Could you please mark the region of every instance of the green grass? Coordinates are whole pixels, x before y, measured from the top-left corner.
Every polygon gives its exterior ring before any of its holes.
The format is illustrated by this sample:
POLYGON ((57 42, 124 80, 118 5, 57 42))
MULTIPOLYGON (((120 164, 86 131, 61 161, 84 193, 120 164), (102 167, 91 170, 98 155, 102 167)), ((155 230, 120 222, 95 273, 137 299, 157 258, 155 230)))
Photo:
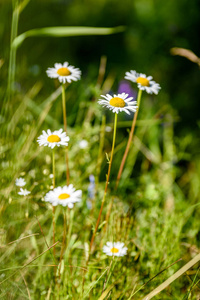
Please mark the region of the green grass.
MULTIPOLYGON (((110 154, 112 142, 112 132, 105 131, 105 126, 113 126, 114 114, 101 108, 97 102, 99 95, 117 89, 118 81, 112 70, 108 69, 101 85, 97 84, 98 73, 91 66, 86 77, 84 69, 82 80, 69 86, 66 91, 67 116, 68 120, 70 181, 76 188, 83 191, 82 201, 76 204, 71 212, 63 207, 56 207, 55 217, 56 221, 56 259, 52 248, 48 250, 53 244, 52 206, 43 201, 45 194, 52 188, 52 179, 48 178, 52 171, 51 150, 47 147, 38 147, 37 138, 45 129, 56 130, 63 127, 61 97, 61 86, 49 79, 49 95, 45 83, 45 79, 38 77, 34 84, 27 91, 21 86, 11 91, 11 81, 15 79, 13 74, 9 75, 8 93, 2 106, 0 148, 1 165, 0 172, 1 183, 0 224, 0 299, 100 299, 142 299, 177 271, 199 253, 199 239, 200 217, 199 208, 200 182, 199 137, 192 131, 180 135, 177 126, 180 120, 178 113, 168 99, 167 91, 163 90, 156 97, 143 93, 135 134, 117 192, 114 190, 117 174, 127 141, 132 119, 121 113, 118 118, 117 135, 109 187, 99 227, 94 242, 93 249, 89 256, 89 246, 103 197, 108 166, 107 158, 110 154), (128 248, 127 255, 121 258, 116 258, 111 267, 112 258, 105 255, 102 250, 107 241, 122 241, 128 248), (91 211, 87 206, 89 179, 90 174, 95 175, 96 189, 91 211), (15 186, 15 179, 22 175, 27 183, 26 188, 32 192, 26 197, 18 195, 19 188, 15 186), (60 266, 59 261, 62 246, 64 215, 65 210, 67 215, 66 249, 60 266), (79 142, 84 139, 88 141, 88 148, 80 149, 79 142), (109 220, 105 221, 112 199, 113 203, 109 220), (56 272, 60 269, 60 276, 54 274, 56 264, 56 272)), ((199 277, 199 268, 198 263, 186 271, 153 299, 198 299, 200 294, 199 277)), ((56 147, 56 186, 63 186, 66 182, 65 149, 56 147)), ((10 69, 15 70, 15 53, 10 53, 11 62, 10 69)), ((16 72, 20 75, 20 69, 17 65, 16 72)), ((22 67, 21 73, 28 71, 22 67)))
MULTIPOLYGON (((45 147, 39 148, 36 139, 43 129, 51 128, 52 130, 62 127, 61 97, 56 98, 60 89, 41 103, 37 85, 31 89, 28 96, 19 94, 13 98, 15 113, 10 124, 3 124, 8 128, 6 137, 2 139, 1 156, 2 160, 1 221, 1 245, 5 245, 12 241, 17 241, 1 249, 1 281, 5 281, 0 286, 2 297, 12 299, 28 299, 27 286, 32 299, 57 299, 59 294, 60 299, 85 299, 98 299, 101 295, 111 259, 101 252, 103 246, 108 240, 123 241, 128 248, 128 255, 118 260, 109 282, 109 299, 128 299, 133 291, 137 290, 151 278, 177 260, 182 259, 149 282, 134 295, 133 299, 140 299, 170 276, 193 257, 198 251, 199 213, 198 199, 199 193, 199 163, 196 156, 191 154, 193 140, 190 135, 181 141, 174 135, 173 124, 177 114, 170 113, 170 105, 166 106, 162 120, 160 122, 158 102, 154 105, 147 95, 143 96, 136 134, 126 164, 118 192, 115 198, 109 221, 104 232, 105 222, 100 225, 95 241, 95 248, 86 267, 90 239, 96 222, 103 194, 107 166, 105 152, 109 153, 111 147, 112 133, 105 132, 105 138, 101 171, 94 201, 94 210, 89 210, 86 205, 89 174, 96 174, 101 118, 101 109, 98 104, 89 101, 83 90, 84 82, 72 85, 66 93, 69 110, 69 135, 71 139, 69 148, 70 180, 76 188, 83 190, 83 201, 75 206, 72 233, 64 259, 64 263, 59 290, 54 284, 52 251, 48 251, 20 271, 21 267, 28 263, 47 249, 43 234, 48 245, 52 246, 52 207, 41 200, 52 185, 49 175, 51 171, 51 151, 45 147), (18 195, 18 189, 14 183, 15 179, 21 175, 27 180, 27 189, 31 191, 31 195, 25 198, 18 195), (79 149, 78 142, 85 138, 89 143, 88 149, 79 149), (78 86, 83 92, 76 101, 72 101, 78 86), (82 295, 82 277, 85 276, 84 291, 82 295), (43 233, 40 232, 39 220, 43 233), (22 240, 20 238, 33 235, 22 240), (90 114, 90 121, 86 118, 90 114)), ((199 275, 195 276, 198 266, 194 266, 192 270, 177 280, 161 294, 162 299, 182 299, 191 287, 192 300, 198 292, 198 286, 193 281, 197 282, 199 275)), ((111 199, 117 170, 126 144, 127 134, 123 128, 124 115, 121 115, 117 135, 117 141, 111 175, 111 183, 103 212, 102 223, 105 218, 111 199)), ((56 185, 65 185, 64 149, 56 149, 56 185)), ((56 212, 56 244, 57 262, 61 248, 63 225, 63 208, 57 207, 56 212)), ((110 112, 108 119, 112 120, 113 116, 110 112)))

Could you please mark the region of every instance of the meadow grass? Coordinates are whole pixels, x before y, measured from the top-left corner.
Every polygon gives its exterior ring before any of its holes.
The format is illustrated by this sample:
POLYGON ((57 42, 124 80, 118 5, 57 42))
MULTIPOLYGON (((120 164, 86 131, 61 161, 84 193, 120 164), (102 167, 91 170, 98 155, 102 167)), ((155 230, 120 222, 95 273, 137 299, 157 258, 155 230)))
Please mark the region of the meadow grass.
MULTIPOLYGON (((26 93, 23 89, 10 91, 15 75, 9 73, 8 93, 2 111, 1 157, 0 252, 0 299, 142 299, 199 254, 199 207, 200 167, 199 156, 196 151, 199 141, 192 132, 180 138, 176 135, 175 124, 180 121, 178 114, 168 102, 165 90, 156 97, 143 93, 134 135, 117 190, 115 189, 118 171, 127 143, 132 122, 133 114, 129 117, 122 113, 118 115, 116 142, 107 193, 99 225, 95 228, 105 190, 106 177, 112 144, 114 114, 102 108, 97 102, 100 95, 112 90, 115 79, 111 71, 105 76, 105 59, 102 59, 98 75, 92 80, 90 74, 79 82, 69 85, 66 90, 67 122, 67 129, 70 140, 68 150, 68 158, 70 174, 70 182, 83 193, 81 202, 76 203, 72 210, 59 206, 55 206, 55 244, 53 238, 52 205, 43 201, 46 193, 52 189, 53 182, 49 175, 52 173, 52 151, 47 147, 38 147, 37 139, 43 130, 63 128, 62 103, 63 88, 59 86, 48 95, 43 94, 43 84, 39 78, 26 93), (125 256, 112 258, 103 253, 103 246, 109 241, 122 241, 128 249, 125 256), (19 188, 15 184, 15 179, 23 176, 27 183, 26 188, 32 193, 27 196, 18 195, 19 188), (88 191, 89 177, 93 173, 95 180, 93 195, 88 191), (80 143, 83 139, 88 142, 86 148, 81 148, 80 143), (95 235, 92 250, 89 245, 95 231, 95 235), (59 259, 64 244, 63 259, 59 259), (66 229, 65 241, 63 245, 63 233, 66 229), (102 76, 102 63, 104 71, 102 76)), ((199 299, 199 267, 197 263, 191 266, 178 278, 157 295, 153 299, 199 299)), ((66 184, 65 149, 56 147, 55 152, 55 186, 62 186, 66 184)), ((15 70, 15 54, 10 54, 13 66, 10 70, 15 70)))

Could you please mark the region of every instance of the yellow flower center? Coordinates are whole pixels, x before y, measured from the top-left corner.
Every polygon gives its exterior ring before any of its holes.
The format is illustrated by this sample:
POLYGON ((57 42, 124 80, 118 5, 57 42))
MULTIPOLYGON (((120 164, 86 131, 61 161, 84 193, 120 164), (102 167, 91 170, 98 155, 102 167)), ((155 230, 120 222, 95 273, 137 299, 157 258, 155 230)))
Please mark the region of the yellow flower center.
POLYGON ((110 251, 113 253, 118 253, 120 251, 118 249, 113 247, 110 251))
POLYGON ((117 97, 113 97, 109 102, 109 104, 115 107, 124 107, 126 105, 124 100, 121 98, 117 97))
POLYGON ((57 71, 57 74, 61 76, 67 76, 71 74, 71 73, 68 68, 65 67, 61 67, 63 68, 59 68, 57 71))
POLYGON ((63 193, 58 196, 58 197, 60 200, 64 200, 70 197, 70 195, 66 193, 63 193))
POLYGON ((61 141, 60 137, 57 135, 50 135, 47 139, 48 142, 53 143, 61 141))
POLYGON ((147 78, 139 77, 136 79, 136 82, 141 84, 143 86, 149 86, 149 80, 147 78))

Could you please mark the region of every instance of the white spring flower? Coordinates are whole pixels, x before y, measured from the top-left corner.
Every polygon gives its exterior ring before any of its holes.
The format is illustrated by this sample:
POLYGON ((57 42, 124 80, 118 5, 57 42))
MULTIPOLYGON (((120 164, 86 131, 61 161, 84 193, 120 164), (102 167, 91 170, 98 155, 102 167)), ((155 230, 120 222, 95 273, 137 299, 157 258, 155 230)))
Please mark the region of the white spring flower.
POLYGON ((68 146, 69 137, 67 135, 66 137, 66 132, 61 132, 64 130, 62 129, 61 129, 57 131, 51 132, 51 131, 49 128, 46 133, 43 129, 42 134, 38 137, 37 142, 38 142, 40 146, 47 146, 51 148, 52 149, 56 146, 68 146))
POLYGON ((25 189, 20 188, 20 192, 18 192, 19 195, 26 196, 30 194, 31 192, 25 189))
POLYGON ((133 82, 137 83, 139 89, 141 90, 145 90, 147 93, 152 94, 154 94, 153 93, 157 95, 159 91, 161 88, 159 84, 152 80, 153 78, 152 76, 148 76, 148 78, 145 74, 139 73, 138 73, 135 71, 132 70, 129 72, 124 73, 126 74, 125 79, 129 80, 133 82))
POLYGON ((17 178, 15 181, 15 185, 21 187, 22 187, 26 185, 26 180, 25 182, 24 178, 20 177, 21 178, 17 178))
POLYGON ((124 243, 118 242, 107 242, 105 246, 103 247, 103 251, 106 255, 111 256, 119 256, 117 257, 123 256, 127 254, 127 249, 129 248, 125 247, 124 248, 124 243))
POLYGON ((129 97, 129 95, 125 93, 121 93, 121 94, 114 95, 112 96, 108 94, 104 95, 100 95, 105 99, 99 99, 98 103, 106 107, 114 113, 118 113, 123 111, 130 115, 130 111, 133 112, 134 112, 137 110, 136 101, 132 101, 133 99, 133 97, 129 97))
POLYGON ((68 62, 64 62, 64 64, 59 63, 55 63, 53 68, 48 68, 46 72, 49 78, 58 78, 59 82, 64 83, 69 82, 67 83, 71 83, 71 81, 76 81, 80 79, 81 77, 81 70, 80 72, 79 68, 75 68, 74 66, 70 66, 68 62))
POLYGON ((50 191, 45 195, 44 199, 46 202, 50 202, 53 206, 61 205, 65 207, 68 206, 69 208, 73 208, 75 202, 81 202, 82 192, 81 190, 75 190, 75 189, 71 183, 69 186, 59 187, 53 189, 55 190, 50 191))
POLYGON ((79 143, 79 147, 80 149, 84 149, 87 148, 88 144, 88 141, 83 139, 83 141, 82 139, 79 143))

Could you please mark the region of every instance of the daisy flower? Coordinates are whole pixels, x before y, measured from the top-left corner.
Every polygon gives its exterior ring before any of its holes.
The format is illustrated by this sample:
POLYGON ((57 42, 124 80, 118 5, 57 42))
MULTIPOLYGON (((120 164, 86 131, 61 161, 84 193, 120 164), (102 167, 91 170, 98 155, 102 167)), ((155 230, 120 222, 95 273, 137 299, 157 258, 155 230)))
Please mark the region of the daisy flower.
POLYGON ((20 177, 21 178, 17 178, 15 181, 15 185, 21 187, 22 187, 26 185, 26 180, 25 182, 24 178, 20 177))
POLYGON ((79 68, 75 68, 74 66, 70 66, 68 62, 64 62, 64 64, 59 63, 55 63, 53 68, 48 68, 46 72, 49 78, 58 78, 59 82, 64 83, 69 82, 67 83, 71 83, 71 81, 75 81, 79 80, 81 76, 81 70, 80 72, 79 68))
POLYGON ((55 190, 50 191, 45 195, 44 199, 47 203, 48 202, 52 203, 53 206, 61 205, 65 207, 68 206, 69 208, 73 208, 74 204, 74 203, 79 202, 81 201, 82 193, 81 189, 76 191, 72 184, 68 185, 70 186, 58 187, 54 189, 55 190))
POLYGON ((123 256, 127 254, 127 247, 124 247, 124 243, 118 242, 107 242, 105 246, 103 247, 103 251, 106 255, 111 256, 123 256))
POLYGON ((51 132, 51 131, 49 128, 46 133, 43 129, 42 134, 38 137, 37 142, 38 142, 40 146, 47 146, 51 148, 52 149, 56 146, 60 147, 59 146, 61 145, 64 146, 68 146, 69 137, 68 136, 67 137, 65 132, 61 132, 64 130, 62 129, 61 129, 57 131, 51 132))
POLYGON ((145 90, 147 93, 152 94, 158 94, 158 93, 161 88, 159 84, 152 80, 153 78, 152 76, 148 76, 148 78, 145 74, 139 73, 138 73, 135 71, 132 70, 129 72, 124 73, 126 74, 125 79, 132 81, 137 83, 139 89, 141 90, 145 90))
POLYGON ((136 101, 132 101, 133 99, 133 97, 129 97, 129 95, 125 93, 121 93, 121 94, 114 95, 112 96, 108 94, 104 95, 100 95, 105 99, 99 99, 98 103, 106 107, 114 113, 122 112, 123 111, 130 115, 130 111, 133 112, 135 112, 137 108, 136 103, 136 101))
POLYGON ((30 194, 31 192, 25 189, 21 188, 20 187, 20 192, 18 192, 19 195, 26 196, 30 194))

